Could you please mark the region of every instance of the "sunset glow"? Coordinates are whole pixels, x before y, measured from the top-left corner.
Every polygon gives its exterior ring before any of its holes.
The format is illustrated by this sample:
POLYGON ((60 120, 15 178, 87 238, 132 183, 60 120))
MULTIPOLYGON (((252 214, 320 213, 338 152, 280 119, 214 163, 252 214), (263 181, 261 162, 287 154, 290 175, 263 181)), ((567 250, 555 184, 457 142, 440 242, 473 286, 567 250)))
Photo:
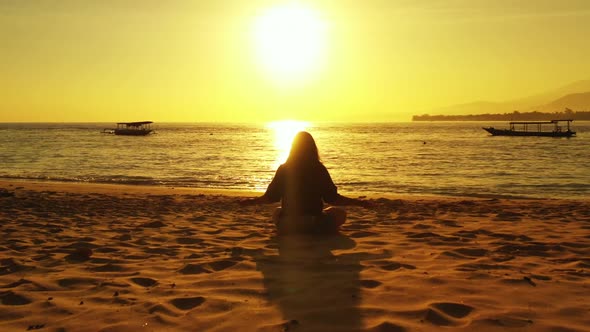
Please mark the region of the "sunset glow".
POLYGON ((475 104, 475 110, 483 113, 525 111, 558 112, 564 109, 561 105, 540 109, 567 94, 587 92, 586 86, 564 90, 573 83, 590 80, 590 47, 586 32, 590 30, 590 1, 552 1, 486 2, 465 0, 449 1, 312 1, 308 0, 190 1, 170 0, 164 5, 157 1, 137 2, 131 1, 53 1, 50 7, 43 1, 0 1, 0 92, 0 122, 116 122, 148 119, 157 122, 265 122, 283 119, 298 119, 313 122, 387 122, 410 121, 413 115, 432 114, 458 114, 457 105, 475 104))
POLYGON ((267 127, 273 130, 275 138, 273 143, 278 151, 278 153, 275 165, 272 165, 276 168, 280 164, 285 162, 289 154, 292 142, 294 137, 298 132, 305 130, 311 125, 307 122, 291 120, 285 120, 281 121, 277 121, 273 122, 267 124, 267 127))

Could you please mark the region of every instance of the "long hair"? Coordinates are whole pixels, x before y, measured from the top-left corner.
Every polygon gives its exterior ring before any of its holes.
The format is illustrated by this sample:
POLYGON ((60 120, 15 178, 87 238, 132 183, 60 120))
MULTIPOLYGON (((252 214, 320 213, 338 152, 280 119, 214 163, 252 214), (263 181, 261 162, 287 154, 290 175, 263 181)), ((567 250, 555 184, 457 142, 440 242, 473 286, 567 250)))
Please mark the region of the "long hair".
POLYGON ((286 163, 292 165, 301 165, 299 166, 310 165, 320 163, 320 159, 318 149, 314 139, 309 133, 305 131, 301 131, 295 135, 292 144, 290 152, 288 157, 286 163))

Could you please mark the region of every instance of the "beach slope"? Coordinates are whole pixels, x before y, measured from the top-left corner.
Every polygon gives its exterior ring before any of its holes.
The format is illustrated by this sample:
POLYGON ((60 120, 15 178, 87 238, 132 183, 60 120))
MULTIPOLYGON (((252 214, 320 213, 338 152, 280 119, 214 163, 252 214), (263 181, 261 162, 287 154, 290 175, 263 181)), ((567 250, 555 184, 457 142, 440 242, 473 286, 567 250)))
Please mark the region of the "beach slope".
POLYGON ((419 331, 453 330, 460 331, 588 331, 590 320, 590 200, 411 197, 373 198, 375 209, 347 208, 350 216, 340 235, 327 237, 277 237, 269 218, 275 206, 241 206, 238 200, 253 193, 219 192, 173 188, 0 181, 0 330, 5 331, 419 331))

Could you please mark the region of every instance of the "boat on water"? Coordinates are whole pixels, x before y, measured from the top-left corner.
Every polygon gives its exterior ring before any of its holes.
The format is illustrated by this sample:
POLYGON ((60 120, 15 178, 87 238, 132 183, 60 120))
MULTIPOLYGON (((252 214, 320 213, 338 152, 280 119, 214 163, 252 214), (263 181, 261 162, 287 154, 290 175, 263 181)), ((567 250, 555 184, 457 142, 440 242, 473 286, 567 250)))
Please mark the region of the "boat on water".
POLYGON ((153 122, 151 121, 142 121, 138 122, 121 122, 117 123, 117 127, 113 129, 105 129, 101 132, 105 133, 118 135, 137 136, 144 136, 149 134, 153 132, 152 126, 153 122))
POLYGON ((535 136, 558 137, 571 137, 576 135, 576 132, 571 130, 570 125, 573 120, 571 119, 559 119, 561 120, 539 121, 514 121, 509 123, 510 127, 509 129, 497 129, 493 127, 484 127, 482 128, 494 136, 535 136))

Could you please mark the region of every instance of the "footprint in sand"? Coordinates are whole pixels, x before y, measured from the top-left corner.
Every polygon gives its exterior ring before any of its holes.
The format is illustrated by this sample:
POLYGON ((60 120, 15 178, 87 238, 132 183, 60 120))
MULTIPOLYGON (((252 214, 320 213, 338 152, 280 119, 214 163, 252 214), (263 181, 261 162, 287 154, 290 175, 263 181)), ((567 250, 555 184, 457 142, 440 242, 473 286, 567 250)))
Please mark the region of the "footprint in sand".
POLYGON ((11 291, 6 291, 8 292, 0 292, 0 302, 4 305, 24 305, 28 304, 32 302, 29 298, 19 295, 11 291))
POLYGON ((411 228, 418 229, 426 229, 433 228, 433 226, 426 224, 418 224, 420 223, 416 224, 411 228))
POLYGON ((470 306, 464 304, 449 302, 442 302, 438 303, 432 303, 430 306, 440 311, 445 314, 454 318, 459 318, 457 319, 463 318, 470 314, 474 308, 470 306))
POLYGON ((201 258, 207 255, 203 254, 201 254, 193 253, 189 255, 184 257, 184 259, 196 259, 201 258))
POLYGON ((113 239, 121 241, 128 241, 132 239, 131 235, 129 234, 121 234, 123 235, 118 235, 114 237, 113 238, 113 239))
POLYGON ((488 252, 488 250, 481 248, 460 248, 453 250, 456 252, 462 255, 466 256, 477 257, 481 257, 485 256, 488 252))
POLYGON ((0 275, 5 275, 17 272, 20 272, 28 270, 31 270, 35 267, 26 266, 28 265, 21 264, 17 261, 11 258, 7 258, 5 259, 1 259, 0 262, 0 275))
POLYGON ((374 261, 375 265, 380 268, 384 270, 390 271, 394 271, 399 269, 402 268, 413 270, 417 268, 413 265, 401 263, 393 261, 374 261))
POLYGON ((160 228, 166 226, 165 224, 160 221, 152 221, 154 222, 150 222, 142 224, 141 224, 139 228, 160 228))
POLYGON ((224 270, 233 266, 237 264, 237 261, 233 260, 225 259, 227 260, 223 260, 213 261, 201 264, 188 264, 183 267, 179 272, 183 274, 193 274, 210 273, 224 270))
POLYGON ((445 251, 441 254, 448 256, 467 259, 468 258, 476 258, 485 256, 488 252, 488 250, 481 248, 459 248, 449 251, 445 251))
POLYGON ((4 285, 0 286, 0 289, 10 288, 14 288, 24 284, 32 284, 32 281, 25 279, 20 279, 20 280, 4 285))
POLYGON ((211 273, 213 272, 209 270, 204 267, 200 264, 188 264, 178 271, 183 274, 198 274, 207 273, 211 273))
POLYGON ((205 298, 200 296, 198 297, 180 298, 176 298, 170 301, 171 304, 177 308, 181 310, 189 310, 194 308, 200 305, 205 302, 205 298))
POLYGON ((219 260, 221 261, 217 261, 209 262, 208 265, 215 271, 219 271, 224 270, 237 264, 237 262, 236 261, 228 260, 219 260))
POLYGON ((107 264, 91 268, 90 270, 96 272, 121 272, 127 269, 119 265, 114 264, 110 263, 107 263, 107 264))
POLYGON ((371 288, 375 288, 381 285, 382 283, 378 281, 374 280, 367 279, 365 280, 360 280, 360 283, 361 287, 373 289, 371 288))
POLYGON ((203 242, 203 240, 201 239, 196 238, 192 238, 180 237, 182 238, 177 238, 176 241, 179 244, 198 244, 203 242))
POLYGON ((446 302, 440 303, 432 303, 426 311, 425 315, 424 320, 432 324, 439 326, 458 326, 465 324, 460 320, 466 317, 472 312, 474 308, 470 306, 458 303, 446 302))
POLYGON ((160 304, 157 304, 149 308, 148 312, 151 314, 161 314, 173 317, 177 317, 181 315, 180 314, 171 309, 164 305, 160 304))
POLYGON ((84 262, 90 259, 93 254, 93 250, 88 247, 81 247, 76 249, 65 257, 65 260, 70 263, 75 263, 84 262))
POLYGON ((407 233, 403 233, 408 237, 406 238, 415 239, 422 239, 435 238, 439 238, 442 236, 436 233, 428 232, 415 233, 413 232, 409 232, 407 233))
POLYGON ((406 332, 407 330, 406 328, 390 322, 384 322, 373 327, 368 330, 370 332, 406 332))
POLYGON ((177 256, 178 254, 178 249, 175 247, 149 247, 144 249, 144 252, 148 254, 166 255, 169 256, 177 256))
POLYGON ((456 221, 452 220, 436 220, 435 223, 438 224, 448 227, 452 227, 459 228, 464 226, 459 225, 456 221))
POLYGON ((189 221, 204 221, 208 218, 204 215, 200 215, 198 216, 194 216, 187 219, 189 221))
POLYGON ((350 234, 351 239, 352 238, 361 238, 374 236, 379 234, 374 232, 364 231, 357 231, 350 234))
POLYGON ((477 231, 470 231, 460 230, 462 231, 458 231, 451 234, 458 237, 473 239, 477 238, 477 231))
POLYGON ((491 237, 498 238, 508 241, 516 241, 520 243, 525 242, 529 242, 533 240, 533 239, 525 235, 520 234, 522 235, 509 234, 499 233, 490 232, 485 235, 487 235, 491 237))
POLYGON ((500 270, 505 269, 509 270, 510 268, 509 266, 500 264, 496 264, 474 263, 466 263, 468 264, 463 264, 456 268, 457 271, 471 272, 475 271, 490 270, 500 270))
POLYGON ((117 252, 121 249, 114 247, 100 247, 95 249, 96 252, 105 253, 112 253, 117 252))
POLYGON ((509 211, 505 211, 497 214, 493 220, 496 221, 509 221, 514 222, 521 221, 523 216, 523 214, 521 213, 509 211))
POLYGON ((128 260, 146 260, 150 258, 152 256, 148 255, 131 254, 129 255, 122 256, 123 259, 128 260))
POLYGON ((223 232, 225 230, 221 229, 214 229, 212 230, 205 230, 202 232, 210 235, 217 235, 223 232))
POLYGON ((58 285, 65 288, 70 288, 74 286, 92 286, 100 284, 99 280, 94 278, 64 278, 57 281, 58 285))
POLYGON ((154 286, 158 284, 158 281, 154 279, 142 277, 137 277, 129 279, 132 281, 132 282, 140 286, 145 287, 150 287, 154 286))

